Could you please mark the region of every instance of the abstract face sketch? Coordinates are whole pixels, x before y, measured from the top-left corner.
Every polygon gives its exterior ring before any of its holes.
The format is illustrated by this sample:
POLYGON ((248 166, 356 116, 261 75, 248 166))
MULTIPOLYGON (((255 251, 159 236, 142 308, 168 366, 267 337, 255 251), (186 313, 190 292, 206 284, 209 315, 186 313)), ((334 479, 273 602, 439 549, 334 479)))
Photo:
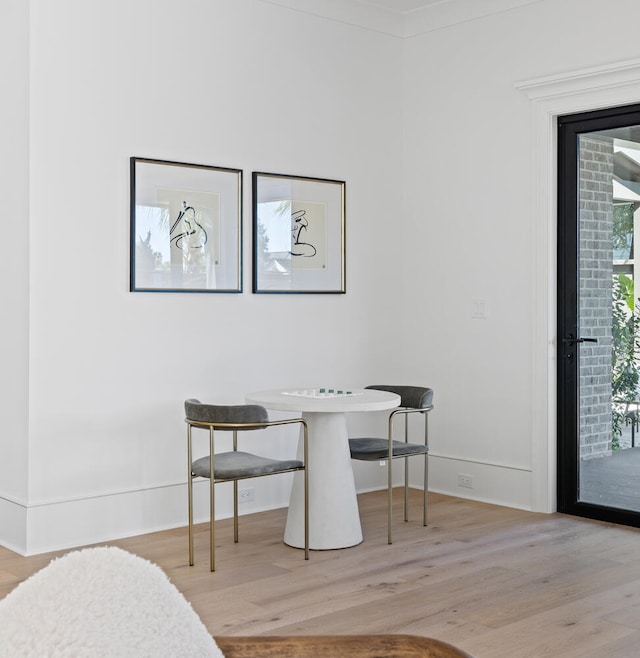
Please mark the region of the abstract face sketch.
POLYGON ((170 238, 172 245, 179 249, 202 249, 208 240, 207 232, 200 221, 198 221, 198 214, 194 208, 187 201, 183 201, 181 209, 175 221, 172 225, 170 231, 170 238))
POLYGON ((291 269, 325 269, 327 265, 327 211, 326 204, 312 201, 291 201, 291 234, 292 238, 291 251, 291 269))
POLYGON ((219 265, 220 249, 220 223, 219 194, 182 189, 158 188, 155 201, 162 210, 168 249, 166 265, 173 286, 188 284, 191 287, 212 287, 216 279, 216 269, 219 265))
POLYGON ((292 249, 289 253, 295 257, 314 257, 317 253, 317 249, 311 243, 303 241, 308 230, 309 223, 305 216, 307 210, 301 209, 291 213, 292 227, 292 249))

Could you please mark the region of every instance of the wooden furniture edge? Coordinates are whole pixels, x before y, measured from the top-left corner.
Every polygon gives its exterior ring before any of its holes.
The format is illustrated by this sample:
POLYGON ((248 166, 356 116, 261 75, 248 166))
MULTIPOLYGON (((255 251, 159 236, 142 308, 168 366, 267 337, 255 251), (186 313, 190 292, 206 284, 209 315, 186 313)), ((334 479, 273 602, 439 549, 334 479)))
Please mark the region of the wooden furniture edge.
POLYGON ((378 658, 382 655, 386 658, 472 658, 469 654, 449 644, 435 639, 407 634, 376 634, 372 635, 322 635, 278 636, 215 636, 214 639, 226 658, 308 658, 322 656, 326 658, 343 658, 347 655, 351 658, 378 658))

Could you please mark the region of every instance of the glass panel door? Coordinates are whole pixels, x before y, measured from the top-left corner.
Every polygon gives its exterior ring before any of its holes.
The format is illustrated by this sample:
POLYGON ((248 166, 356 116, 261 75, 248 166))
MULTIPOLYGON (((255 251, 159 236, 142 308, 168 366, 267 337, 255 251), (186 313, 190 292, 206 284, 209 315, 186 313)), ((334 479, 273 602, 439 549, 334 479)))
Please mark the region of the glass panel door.
POLYGON ((559 177, 558 258, 558 438, 559 445, 558 500, 560 511, 640 526, 640 347, 640 282, 640 245, 635 236, 640 239, 640 108, 635 106, 562 117, 558 121, 559 177))

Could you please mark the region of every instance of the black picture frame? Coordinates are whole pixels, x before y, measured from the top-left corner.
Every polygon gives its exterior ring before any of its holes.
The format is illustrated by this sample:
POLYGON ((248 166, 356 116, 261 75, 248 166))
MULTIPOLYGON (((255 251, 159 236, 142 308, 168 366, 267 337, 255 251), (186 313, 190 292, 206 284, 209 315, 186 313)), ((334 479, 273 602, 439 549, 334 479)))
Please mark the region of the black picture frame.
POLYGON ((238 169, 144 158, 130 157, 130 292, 163 292, 242 293, 242 171, 238 169))
POLYGON ((346 182, 338 180, 260 172, 252 172, 253 207, 253 293, 333 293, 342 294, 346 292, 345 271, 345 242, 346 182))

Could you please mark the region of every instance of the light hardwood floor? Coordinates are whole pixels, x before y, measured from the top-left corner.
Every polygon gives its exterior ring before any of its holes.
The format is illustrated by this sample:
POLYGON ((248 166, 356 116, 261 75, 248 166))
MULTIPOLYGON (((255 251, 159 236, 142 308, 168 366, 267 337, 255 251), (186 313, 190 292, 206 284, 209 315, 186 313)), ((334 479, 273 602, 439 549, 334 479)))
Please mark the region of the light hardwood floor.
MULTIPOLYGON (((208 526, 196 526, 196 566, 188 567, 186 528, 109 542, 159 564, 191 603, 213 635, 259 635, 405 633, 434 637, 462 648, 478 658, 565 656, 587 658, 640 656, 640 530, 560 515, 539 515, 430 493, 430 526, 420 526, 420 492, 412 492, 412 521, 404 524, 399 490, 393 546, 386 543, 386 500, 383 491, 359 496, 364 542, 355 548, 311 553, 311 561, 304 562, 302 551, 283 545, 284 509, 240 518, 240 544, 233 544, 231 519, 217 522, 217 572, 208 571, 208 526)), ((0 597, 50 561, 57 553, 24 558, 0 547, 0 597)))

